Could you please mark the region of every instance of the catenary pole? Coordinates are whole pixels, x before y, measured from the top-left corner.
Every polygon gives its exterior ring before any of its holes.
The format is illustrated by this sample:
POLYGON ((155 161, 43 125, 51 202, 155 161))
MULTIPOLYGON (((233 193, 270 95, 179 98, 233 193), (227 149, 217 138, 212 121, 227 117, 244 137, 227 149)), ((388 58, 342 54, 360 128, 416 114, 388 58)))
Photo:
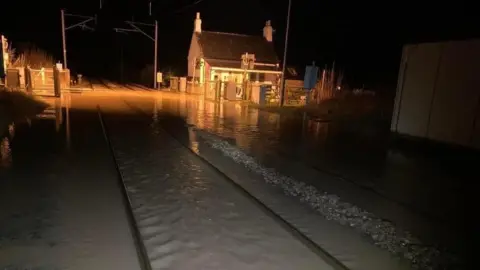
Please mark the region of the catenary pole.
POLYGON ((286 67, 287 53, 288 43, 289 31, 290 17, 291 5, 292 0, 289 0, 287 15, 286 31, 285 36, 285 44, 283 60, 282 75, 281 87, 280 102, 280 106, 284 106, 285 94, 285 79, 286 67))
POLYGON ((66 42, 65 25, 65 16, 64 9, 62 9, 61 12, 61 16, 62 34, 62 40, 63 52, 64 68, 67 69, 67 57, 66 42))

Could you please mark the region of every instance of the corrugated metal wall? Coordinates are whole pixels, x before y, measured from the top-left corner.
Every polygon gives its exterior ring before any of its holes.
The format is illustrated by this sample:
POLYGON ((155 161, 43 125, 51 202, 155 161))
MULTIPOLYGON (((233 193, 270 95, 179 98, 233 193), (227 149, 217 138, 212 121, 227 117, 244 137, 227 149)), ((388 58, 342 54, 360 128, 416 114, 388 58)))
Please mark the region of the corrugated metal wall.
POLYGON ((414 45, 408 45, 404 47, 398 82, 391 130, 403 134, 472 147, 480 148, 480 40, 470 40, 468 41, 454 41, 438 43, 429 43, 414 45))

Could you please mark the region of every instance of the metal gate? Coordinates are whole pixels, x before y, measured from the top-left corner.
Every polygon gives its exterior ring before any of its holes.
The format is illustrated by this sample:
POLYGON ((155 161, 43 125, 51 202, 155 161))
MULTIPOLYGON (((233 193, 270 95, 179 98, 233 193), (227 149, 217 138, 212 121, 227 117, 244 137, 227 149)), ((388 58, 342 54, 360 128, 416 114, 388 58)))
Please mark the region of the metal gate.
MULTIPOLYGON (((205 83, 205 97, 206 99, 215 100, 221 100, 226 98, 227 89, 229 84, 229 82, 223 81, 208 81, 206 82, 205 83)), ((245 84, 243 83, 236 83, 238 84, 233 83, 233 87, 235 87, 234 99, 239 100, 245 99, 245 84)))
POLYGON ((207 81, 204 86, 205 88, 205 98, 209 100, 216 100, 220 99, 220 91, 221 85, 220 81, 207 81))
POLYGON ((52 68, 44 68, 40 69, 31 69, 32 89, 42 91, 49 90, 53 91, 54 87, 54 72, 52 68))

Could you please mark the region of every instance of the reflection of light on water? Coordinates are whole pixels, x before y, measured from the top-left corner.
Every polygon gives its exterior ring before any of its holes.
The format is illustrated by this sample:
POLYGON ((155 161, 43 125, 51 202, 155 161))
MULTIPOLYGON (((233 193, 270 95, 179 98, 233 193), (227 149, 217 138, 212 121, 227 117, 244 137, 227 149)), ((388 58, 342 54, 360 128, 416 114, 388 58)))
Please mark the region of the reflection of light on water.
POLYGON ((217 133, 222 134, 224 134, 223 121, 224 123, 224 115, 223 104, 214 103, 214 113, 213 115, 214 127, 217 133))
POLYGON ((248 124, 252 126, 256 126, 258 125, 259 117, 259 111, 257 110, 253 110, 249 112, 248 113, 248 124))
POLYGON ((266 119, 268 123, 273 125, 278 123, 276 122, 279 122, 279 114, 273 113, 267 113, 266 119))
POLYGON ((198 102, 198 106, 196 112, 197 112, 196 123, 197 127, 201 129, 204 129, 205 127, 205 103, 203 99, 199 99, 198 102))
POLYGON ((160 97, 158 101, 159 101, 159 110, 164 110, 164 104, 166 107, 165 100, 165 99, 161 97, 160 97))
POLYGON ((190 142, 191 145, 190 146, 193 152, 197 154, 199 154, 199 151, 198 144, 199 146, 198 142, 190 142))
POLYGON ((55 117, 56 131, 58 132, 60 131, 60 127, 63 122, 62 107, 63 99, 65 98, 58 98, 56 99, 55 100, 55 117))
POLYGON ((215 108, 214 106, 214 103, 210 102, 207 102, 206 105, 206 111, 208 114, 212 114, 213 116, 215 108))
POLYGON ((325 143, 328 137, 329 129, 329 123, 327 122, 323 122, 312 120, 308 120, 308 131, 307 129, 308 134, 313 135, 314 142, 317 143, 325 143))
POLYGON ((220 104, 218 104, 219 108, 219 117, 223 119, 225 117, 224 112, 224 106, 220 106, 220 104))
POLYGON ((184 94, 183 93, 180 97, 180 101, 179 103, 180 109, 179 111, 180 115, 185 115, 186 113, 186 104, 187 106, 186 98, 184 94))
POLYGON ((66 135, 67 149, 70 149, 71 144, 70 137, 70 115, 69 111, 71 107, 71 95, 69 94, 65 96, 65 100, 66 108, 65 112, 66 122, 66 135))
POLYGON ((158 102, 155 98, 153 103, 154 103, 153 115, 152 117, 153 119, 153 123, 157 123, 158 121, 158 102))
POLYGON ((192 129, 188 129, 189 135, 189 140, 190 148, 194 153, 199 154, 199 145, 197 140, 196 135, 192 129))
POLYGON ((240 104, 236 103, 235 106, 236 116, 239 118, 241 118, 242 114, 242 106, 240 104))
POLYGON ((12 161, 10 143, 8 137, 6 137, 1 141, 0 148, 0 164, 4 167, 8 167, 10 166, 12 161))
POLYGON ((196 114, 194 114, 191 112, 196 110, 196 105, 189 100, 185 105, 185 115, 186 121, 188 124, 192 124, 195 125, 196 121, 196 114))

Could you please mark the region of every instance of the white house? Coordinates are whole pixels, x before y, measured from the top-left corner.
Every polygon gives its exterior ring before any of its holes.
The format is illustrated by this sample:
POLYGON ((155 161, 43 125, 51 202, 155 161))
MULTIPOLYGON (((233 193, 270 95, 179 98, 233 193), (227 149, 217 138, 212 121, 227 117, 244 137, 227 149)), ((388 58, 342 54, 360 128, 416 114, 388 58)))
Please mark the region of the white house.
POLYGON ((191 41, 188 57, 188 75, 195 81, 202 84, 209 81, 219 80, 224 82, 227 81, 234 81, 237 83, 241 83, 245 81, 253 81, 277 83, 281 74, 279 60, 275 52, 273 44, 273 30, 269 20, 267 21, 263 31, 263 36, 256 36, 232 33, 205 31, 202 28, 202 22, 200 16, 197 12, 194 24, 194 30, 191 41))

